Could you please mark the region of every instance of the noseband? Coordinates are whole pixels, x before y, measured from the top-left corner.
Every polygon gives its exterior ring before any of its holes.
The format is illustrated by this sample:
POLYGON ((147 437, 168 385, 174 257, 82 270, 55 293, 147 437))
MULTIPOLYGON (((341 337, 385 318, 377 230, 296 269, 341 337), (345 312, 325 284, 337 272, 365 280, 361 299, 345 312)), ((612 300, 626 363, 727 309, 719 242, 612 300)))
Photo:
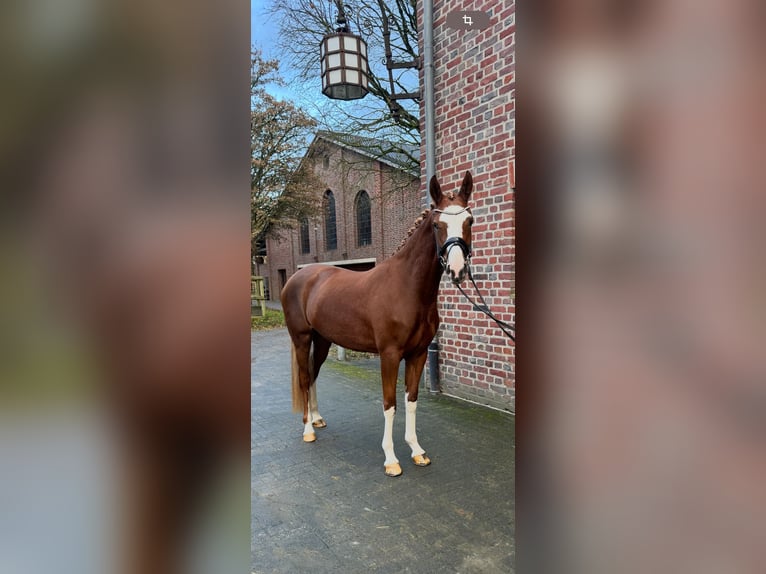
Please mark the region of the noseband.
MULTIPOLYGON (((450 249, 455 246, 459 246, 464 256, 467 275, 474 287, 482 305, 478 305, 463 289, 459 283, 454 283, 457 288, 472 305, 474 309, 480 311, 495 322, 505 335, 515 342, 515 327, 497 318, 490 310, 473 277, 470 266, 471 248, 461 237, 450 237, 440 246, 435 228, 434 235, 437 254, 442 267, 445 272, 448 268, 448 264, 447 260, 450 249)), ((434 212, 450 215, 457 215, 470 209, 466 207, 461 210, 453 214, 437 209, 433 209, 434 212)))
MULTIPOLYGON (((440 263, 445 271, 448 267, 447 261, 450 249, 455 246, 459 247, 463 253, 466 265, 470 263, 471 254, 472 254, 471 248, 462 237, 449 237, 444 243, 440 245, 437 237, 436 230, 434 230, 434 236, 436 244, 436 248, 440 263)), ((454 213, 449 213, 442 210, 433 209, 433 212, 442 214, 453 215, 458 215, 470 209, 466 207, 459 211, 454 213)))

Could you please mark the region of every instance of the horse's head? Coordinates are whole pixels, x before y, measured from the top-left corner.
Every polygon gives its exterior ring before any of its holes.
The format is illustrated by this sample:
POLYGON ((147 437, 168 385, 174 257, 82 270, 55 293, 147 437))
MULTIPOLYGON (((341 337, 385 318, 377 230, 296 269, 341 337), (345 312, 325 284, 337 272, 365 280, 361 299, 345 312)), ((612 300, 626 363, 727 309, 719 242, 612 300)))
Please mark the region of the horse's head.
POLYGON ((466 274, 471 254, 471 227, 473 223, 473 217, 467 203, 473 188, 471 172, 466 171, 459 193, 448 192, 443 193, 435 175, 430 179, 430 193, 433 200, 433 224, 435 235, 438 255, 443 266, 453 283, 457 284, 463 281, 466 274))

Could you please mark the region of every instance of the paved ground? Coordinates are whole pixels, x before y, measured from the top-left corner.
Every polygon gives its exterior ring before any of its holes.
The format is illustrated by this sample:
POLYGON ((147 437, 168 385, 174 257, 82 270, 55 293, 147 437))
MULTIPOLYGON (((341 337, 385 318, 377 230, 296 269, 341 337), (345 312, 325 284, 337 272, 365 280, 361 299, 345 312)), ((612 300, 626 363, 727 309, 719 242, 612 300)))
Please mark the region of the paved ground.
POLYGON ((342 363, 330 358, 323 368, 318 381, 319 409, 328 424, 313 444, 302 443, 300 416, 291 412, 289 338, 285 329, 252 333, 252 570, 257 573, 426 573, 513 573, 514 556, 514 437, 513 416, 422 391, 418 405, 418 438, 433 462, 428 468, 415 467, 409 460, 409 449, 404 441, 404 414, 400 408, 394 424, 394 442, 404 473, 399 478, 384 477, 382 448, 383 418, 379 375, 369 361, 342 363))

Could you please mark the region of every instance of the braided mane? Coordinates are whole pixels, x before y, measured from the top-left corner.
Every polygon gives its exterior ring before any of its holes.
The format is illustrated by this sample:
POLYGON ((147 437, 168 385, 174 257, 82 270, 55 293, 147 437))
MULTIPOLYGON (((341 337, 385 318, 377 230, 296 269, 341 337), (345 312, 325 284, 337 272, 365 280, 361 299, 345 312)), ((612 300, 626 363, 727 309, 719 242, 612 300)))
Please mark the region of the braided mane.
POLYGON ((396 249, 392 254, 392 256, 397 254, 404 246, 415 231, 422 223, 427 217, 430 213, 431 209, 425 209, 415 221, 411 227, 408 231, 407 234, 396 249))

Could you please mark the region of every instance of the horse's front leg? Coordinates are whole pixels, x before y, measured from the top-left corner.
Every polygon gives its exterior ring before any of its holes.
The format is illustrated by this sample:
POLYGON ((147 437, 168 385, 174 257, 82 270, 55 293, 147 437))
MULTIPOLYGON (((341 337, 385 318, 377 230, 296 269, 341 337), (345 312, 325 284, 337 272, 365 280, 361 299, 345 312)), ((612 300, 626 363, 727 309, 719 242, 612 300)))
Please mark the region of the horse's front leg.
POLYGON ((398 369, 401 357, 398 353, 380 353, 383 394, 383 404, 385 424, 382 445, 385 456, 384 468, 387 476, 396 477, 402 474, 402 470, 394 451, 393 436, 393 425, 396 407, 396 388, 398 369))
POLYGON ((426 456, 423 448, 419 445, 416 433, 416 414, 419 382, 427 356, 427 351, 419 355, 406 360, 405 377, 405 405, 406 409, 405 430, 405 440, 411 449, 411 454, 413 462, 418 466, 426 466, 430 464, 430 459, 426 456))

